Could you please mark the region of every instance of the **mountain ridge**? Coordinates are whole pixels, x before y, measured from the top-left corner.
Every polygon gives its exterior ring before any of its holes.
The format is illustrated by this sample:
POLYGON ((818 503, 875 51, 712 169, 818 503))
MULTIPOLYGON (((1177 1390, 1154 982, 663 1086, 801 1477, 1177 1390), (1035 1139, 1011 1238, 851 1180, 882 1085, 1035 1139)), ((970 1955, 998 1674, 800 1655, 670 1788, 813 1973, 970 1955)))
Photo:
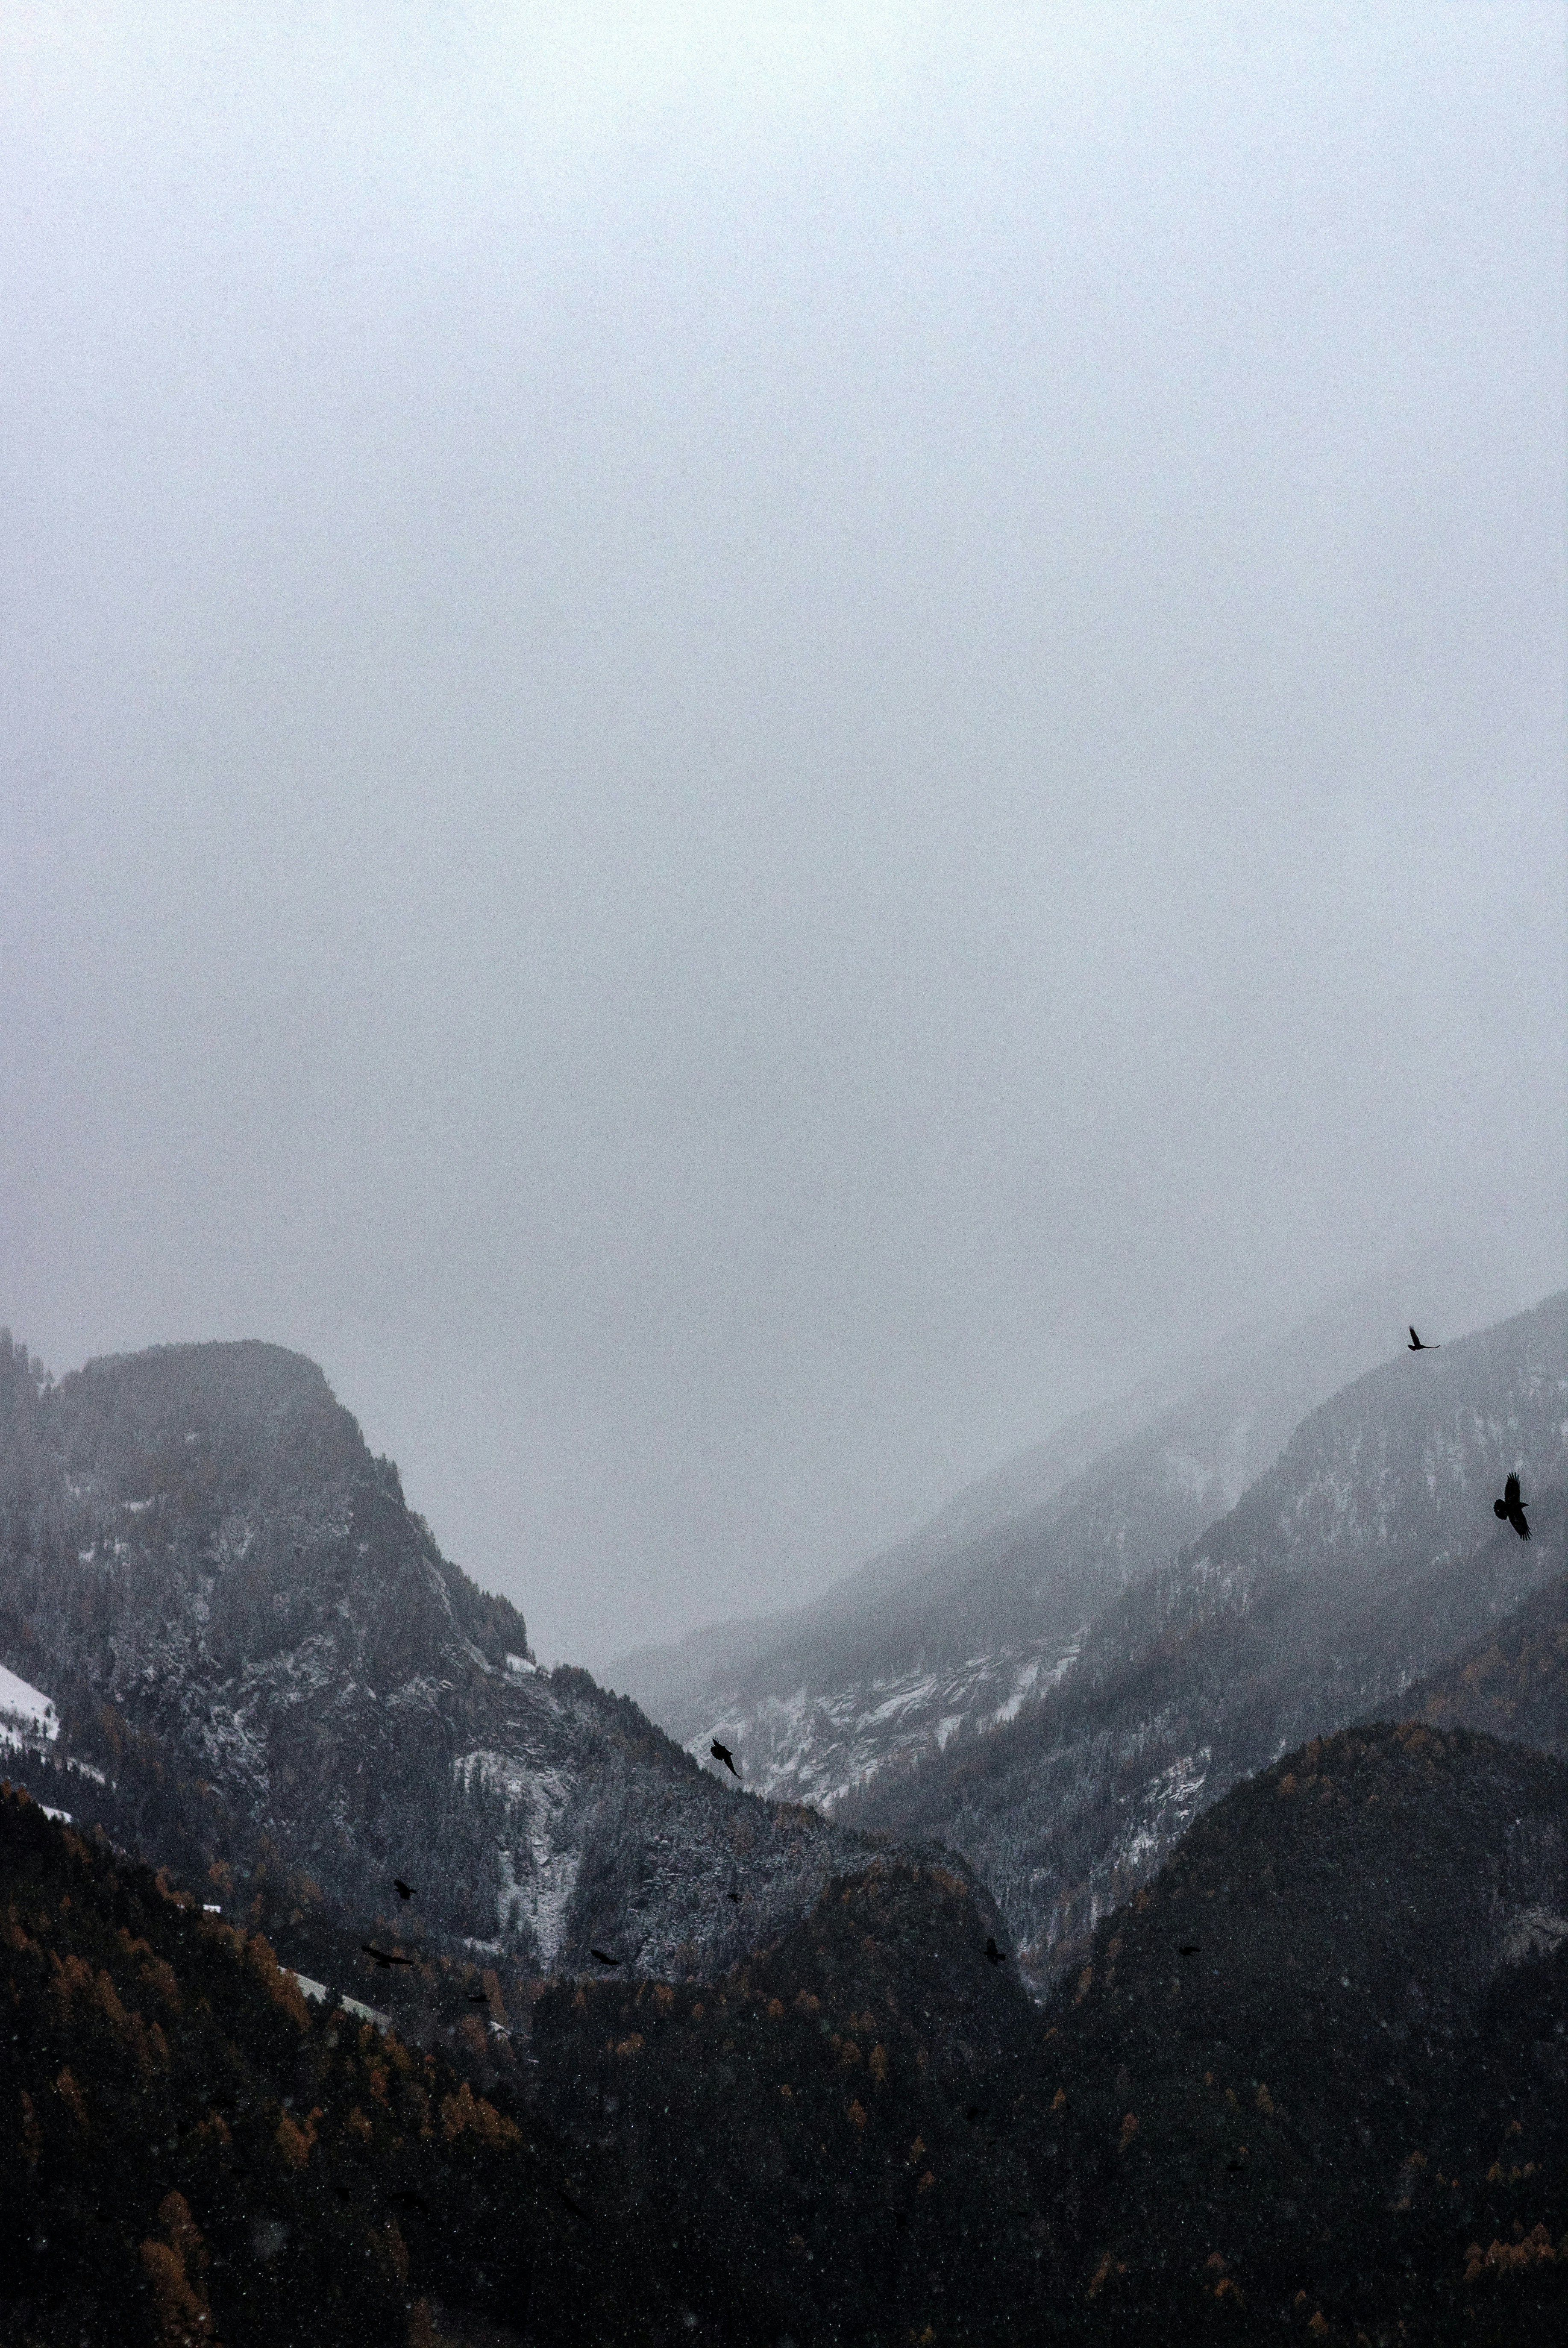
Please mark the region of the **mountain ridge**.
POLYGON ((1203 1806, 1301 1735, 1330 1731, 1392 1701, 1563 1568, 1564 1492, 1534 1478, 1568 1474, 1568 1295, 1454 1344, 1442 1369, 1396 1361, 1367 1374, 1305 1419, 1275 1468, 1171 1564, 1124 1592, 1098 1618, 1062 1684, 1005 1725, 879 1779, 839 1807, 851 1823, 940 1838, 978 1868, 1043 1976, 1071 1962, 1097 1915, 1138 1887, 1203 1806), (1491 1500, 1511 1465, 1523 1464, 1538 1498, 1535 1540, 1526 1545, 1491 1519, 1491 1500))
POLYGON ((722 1961, 810 1903, 820 1880, 863 1848, 853 1834, 720 1783, 637 1710, 574 1668, 537 1669, 518 1609, 471 1583, 406 1505, 395 1465, 374 1457, 316 1365, 263 1344, 165 1348, 98 1361, 55 1384, 35 1378, 24 1347, 0 1345, 0 1652, 58 1704, 59 1751, 37 1768, 77 1766, 65 1806, 186 1867, 251 1868, 270 1851, 353 1913, 375 1913, 395 1872, 423 1885, 426 1926, 538 1973, 588 1962, 591 1945, 615 1946, 635 1971, 675 1972, 722 1961))
MULTIPOLYGON (((873 1779, 1014 1717, 1075 1669, 1088 1622, 1220 1520, 1272 1466, 1304 1419, 1338 1391, 1374 1367, 1367 1299, 1359 1294, 1290 1331, 1271 1351, 1249 1355, 1083 1467, 1023 1519, 1000 1524, 858 1611, 851 1602, 859 1580, 887 1566, 885 1559, 839 1586, 802 1630, 800 1617, 736 1670, 722 1663, 677 1696, 654 1701, 652 1676, 643 1685, 653 1710, 677 1740, 696 1752, 716 1730, 742 1757, 748 1781, 769 1794, 836 1807, 863 1795, 873 1779)), ((1390 1301, 1378 1290, 1371 1302, 1381 1314, 1390 1301)))

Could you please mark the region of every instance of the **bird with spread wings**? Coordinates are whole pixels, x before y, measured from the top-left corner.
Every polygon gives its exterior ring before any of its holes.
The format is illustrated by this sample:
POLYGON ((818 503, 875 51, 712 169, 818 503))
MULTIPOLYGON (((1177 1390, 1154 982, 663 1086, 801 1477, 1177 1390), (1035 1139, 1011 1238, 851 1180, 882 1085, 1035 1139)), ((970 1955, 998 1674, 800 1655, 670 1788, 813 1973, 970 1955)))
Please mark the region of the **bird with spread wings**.
POLYGON ((1532 1537, 1522 1496, 1520 1478, 1517 1473, 1511 1471, 1506 1478, 1503 1496, 1493 1502, 1494 1513, 1499 1519, 1509 1523, 1522 1540, 1529 1540, 1532 1537))

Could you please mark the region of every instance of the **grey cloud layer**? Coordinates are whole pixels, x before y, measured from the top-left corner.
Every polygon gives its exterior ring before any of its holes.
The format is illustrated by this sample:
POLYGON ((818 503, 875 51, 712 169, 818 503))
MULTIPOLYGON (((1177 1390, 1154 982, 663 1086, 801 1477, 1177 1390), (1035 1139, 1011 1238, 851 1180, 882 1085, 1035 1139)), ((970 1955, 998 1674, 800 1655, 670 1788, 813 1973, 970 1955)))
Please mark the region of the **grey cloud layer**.
POLYGON ((1540 1292, 1560 1279, 1564 1200, 1563 17, 1558 10, 1363 12, 759 15, 418 15, 396 39, 372 15, 265 36, 242 15, 18 15, 5 45, 5 480, 0 1310, 55 1362, 173 1334, 265 1334, 315 1353, 457 1555, 524 1604, 548 1651, 594 1656, 817 1585, 1064 1414, 1257 1308, 1307 1295, 1438 1232, 1501 1231, 1540 1292))

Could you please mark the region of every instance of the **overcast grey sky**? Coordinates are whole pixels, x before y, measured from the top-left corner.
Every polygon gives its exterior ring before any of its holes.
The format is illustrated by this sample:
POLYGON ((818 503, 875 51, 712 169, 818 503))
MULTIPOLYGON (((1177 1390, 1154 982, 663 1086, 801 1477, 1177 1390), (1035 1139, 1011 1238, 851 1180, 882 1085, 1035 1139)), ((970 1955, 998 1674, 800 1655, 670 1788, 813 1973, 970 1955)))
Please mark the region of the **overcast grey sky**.
POLYGON ((263 1334, 315 1355, 459 1561, 521 1601, 542 1652, 592 1662, 711 1617, 803 1598, 1065 1416, 1250 1313, 1310 1297, 1441 1232, 1501 1232, 1554 1285, 1564 1272, 1568 837, 1564 810, 1564 25, 1561 5, 949 5, 85 7, 12 2, 0 20, 0 1313, 55 1367, 164 1338, 263 1334))

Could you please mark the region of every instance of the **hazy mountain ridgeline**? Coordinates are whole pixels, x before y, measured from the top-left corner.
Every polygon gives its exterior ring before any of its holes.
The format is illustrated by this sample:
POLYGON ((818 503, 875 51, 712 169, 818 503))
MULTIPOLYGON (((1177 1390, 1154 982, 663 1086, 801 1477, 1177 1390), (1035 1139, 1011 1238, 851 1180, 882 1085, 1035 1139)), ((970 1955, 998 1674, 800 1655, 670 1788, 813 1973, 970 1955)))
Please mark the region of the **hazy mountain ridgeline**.
POLYGON ((717 1673, 739 1674, 836 1623, 851 1622, 888 1599, 897 1601, 954 1560, 966 1560, 978 1544, 1039 1511, 1094 1459, 1148 1424, 1196 1381, 1190 1367, 1147 1379, 1127 1395, 1080 1413, 1044 1440, 965 1488, 917 1531, 855 1570, 803 1607, 702 1626, 672 1644, 648 1647, 614 1658, 605 1675, 662 1721, 665 1709, 697 1706, 717 1673))
POLYGON ((1275 1466, 1178 1559, 1146 1577, 1099 1613, 1063 1684, 1005 1725, 902 1772, 887 1771, 840 1807, 847 1821, 941 1838, 977 1867, 1043 1973, 1072 1961, 1091 1921, 1145 1880, 1202 1806, 1302 1737, 1403 1703, 1403 1694, 1564 1568, 1564 1476, 1568 1469, 1568 1297, 1426 1356, 1399 1358, 1360 1379, 1304 1421, 1275 1466), (1530 1544, 1496 1522, 1490 1503, 1514 1464, 1536 1502, 1530 1544))
POLYGON ((715 1782, 635 1709, 573 1669, 542 1673, 530 1661, 522 1616, 451 1566, 314 1364, 263 1344, 177 1346, 92 1364, 57 1385, 39 1379, 9 1340, 0 1349, 0 1660, 56 1699, 62 1725, 57 1745, 27 1764, 36 1792, 197 1880, 211 1868, 300 1873, 351 1915, 387 1913, 394 1871, 419 1886, 419 1901, 390 1921, 485 1945, 534 1973, 585 1961, 594 1940, 640 1969, 676 1972, 720 1962, 809 1905, 826 1872, 852 1862, 857 1841, 806 1812, 774 1807, 715 1782))
POLYGON ((1560 1574, 1521 1603, 1502 1622, 1460 1650, 1441 1669, 1407 1689, 1398 1702, 1402 1715, 1442 1726, 1461 1725, 1560 1755, 1568 1755, 1568 1575, 1560 1574))
POLYGON ((1238 1338, 1228 1359, 1209 1358, 1081 1418, 958 1498, 921 1533, 856 1572, 797 1616, 717 1626, 674 1647, 622 1658, 608 1672, 694 1752, 717 1727, 742 1757, 748 1783, 772 1795, 834 1805, 877 1776, 1006 1720, 1070 1670, 1085 1624, 1202 1532, 1271 1465, 1304 1416, 1388 1354, 1402 1326, 1398 1292, 1441 1293, 1451 1313, 1509 1285, 1499 1268, 1480 1262, 1435 1271, 1417 1264, 1345 1296, 1266 1344, 1238 1338))

